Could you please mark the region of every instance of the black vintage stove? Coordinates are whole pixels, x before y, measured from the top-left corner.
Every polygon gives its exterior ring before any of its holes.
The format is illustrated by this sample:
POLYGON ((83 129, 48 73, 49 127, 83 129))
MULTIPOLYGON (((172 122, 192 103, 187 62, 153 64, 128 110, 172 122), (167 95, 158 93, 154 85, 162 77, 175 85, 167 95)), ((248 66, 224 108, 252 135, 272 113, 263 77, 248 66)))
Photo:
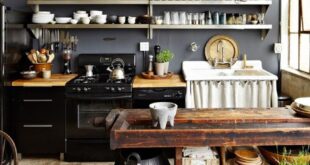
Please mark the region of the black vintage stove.
POLYGON ((81 54, 78 58, 78 70, 79 76, 66 84, 66 136, 66 151, 64 155, 65 161, 114 161, 114 153, 110 149, 108 133, 105 127, 105 118, 112 109, 119 108, 132 108, 132 81, 135 74, 135 58, 134 54, 81 54), (125 79, 119 80, 110 80, 110 72, 106 70, 109 67, 114 67, 118 65, 121 65, 125 72, 125 79), (94 65, 94 75, 89 77, 86 74, 85 65, 94 65))

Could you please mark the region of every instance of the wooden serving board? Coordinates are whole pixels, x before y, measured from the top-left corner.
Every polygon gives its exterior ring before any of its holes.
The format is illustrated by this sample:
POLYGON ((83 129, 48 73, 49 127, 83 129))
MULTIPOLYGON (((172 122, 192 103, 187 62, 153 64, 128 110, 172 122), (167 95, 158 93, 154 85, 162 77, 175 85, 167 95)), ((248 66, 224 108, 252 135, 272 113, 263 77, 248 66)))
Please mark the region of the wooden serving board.
POLYGON ((181 75, 175 74, 173 74, 171 78, 167 79, 146 79, 141 76, 143 75, 136 75, 133 81, 133 88, 157 88, 164 87, 162 88, 169 87, 186 87, 186 83, 183 79, 181 75))
POLYGON ((231 146, 264 145, 299 145, 310 144, 310 118, 304 118, 296 116, 295 112, 290 109, 280 108, 274 108, 272 109, 179 109, 175 119, 175 126, 171 128, 168 124, 167 129, 163 130, 156 128, 152 128, 151 123, 151 116, 148 109, 139 109, 117 110, 112 111, 114 118, 110 114, 107 118, 107 126, 111 128, 110 144, 112 149, 125 148, 138 148, 169 147, 204 146, 231 146), (115 121, 116 113, 118 116, 115 121))

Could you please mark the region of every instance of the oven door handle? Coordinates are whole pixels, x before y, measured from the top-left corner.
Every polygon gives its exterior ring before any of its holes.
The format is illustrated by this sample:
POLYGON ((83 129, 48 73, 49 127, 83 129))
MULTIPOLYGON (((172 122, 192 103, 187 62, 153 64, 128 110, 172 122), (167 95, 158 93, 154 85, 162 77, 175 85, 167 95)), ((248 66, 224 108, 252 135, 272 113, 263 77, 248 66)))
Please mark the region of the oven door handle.
POLYGON ((124 99, 131 99, 132 97, 132 95, 128 95, 112 96, 84 96, 86 95, 81 96, 67 95, 66 97, 71 99, 86 100, 109 100, 124 99))

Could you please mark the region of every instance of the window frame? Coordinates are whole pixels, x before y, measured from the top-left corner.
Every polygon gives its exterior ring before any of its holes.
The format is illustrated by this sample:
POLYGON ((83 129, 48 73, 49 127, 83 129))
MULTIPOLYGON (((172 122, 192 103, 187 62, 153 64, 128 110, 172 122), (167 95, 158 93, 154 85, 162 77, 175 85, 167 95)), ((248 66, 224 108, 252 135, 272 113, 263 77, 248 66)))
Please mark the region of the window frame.
MULTIPOLYGON (((301 41, 301 35, 304 34, 310 34, 310 28, 308 32, 308 30, 303 30, 303 20, 302 5, 302 1, 304 0, 299 0, 298 9, 299 10, 298 13, 299 13, 298 18, 298 32, 292 32, 291 29, 291 5, 292 1, 297 1, 295 0, 290 0, 286 1, 288 4, 288 11, 286 11, 288 14, 287 20, 288 18, 287 27, 288 31, 287 32, 288 37, 287 38, 288 49, 287 52, 287 61, 286 65, 290 68, 294 69, 307 74, 310 74, 310 57, 309 58, 309 62, 308 71, 301 70, 301 61, 300 63, 301 57, 301 47, 300 49, 301 41), (298 36, 298 40, 297 56, 297 68, 291 66, 291 58, 292 60, 291 51, 291 35, 293 34, 297 34, 298 36)), ((285 6, 283 5, 280 7, 282 8, 285 6)), ((310 52, 309 55, 310 56, 310 52)))

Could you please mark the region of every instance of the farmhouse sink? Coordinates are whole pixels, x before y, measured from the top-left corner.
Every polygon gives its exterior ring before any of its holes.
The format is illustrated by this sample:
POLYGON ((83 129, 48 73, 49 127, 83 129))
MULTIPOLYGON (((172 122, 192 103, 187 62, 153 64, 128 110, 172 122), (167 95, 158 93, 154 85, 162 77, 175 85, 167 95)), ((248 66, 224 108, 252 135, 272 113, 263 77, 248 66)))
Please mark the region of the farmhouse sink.
POLYGON ((254 66, 254 68, 252 69, 241 69, 241 61, 237 61, 237 63, 230 69, 213 69, 207 62, 203 61, 184 61, 183 64, 183 71, 185 79, 186 80, 277 80, 277 76, 274 75, 262 69, 260 61, 254 62, 251 64, 250 60, 248 64, 254 66))

